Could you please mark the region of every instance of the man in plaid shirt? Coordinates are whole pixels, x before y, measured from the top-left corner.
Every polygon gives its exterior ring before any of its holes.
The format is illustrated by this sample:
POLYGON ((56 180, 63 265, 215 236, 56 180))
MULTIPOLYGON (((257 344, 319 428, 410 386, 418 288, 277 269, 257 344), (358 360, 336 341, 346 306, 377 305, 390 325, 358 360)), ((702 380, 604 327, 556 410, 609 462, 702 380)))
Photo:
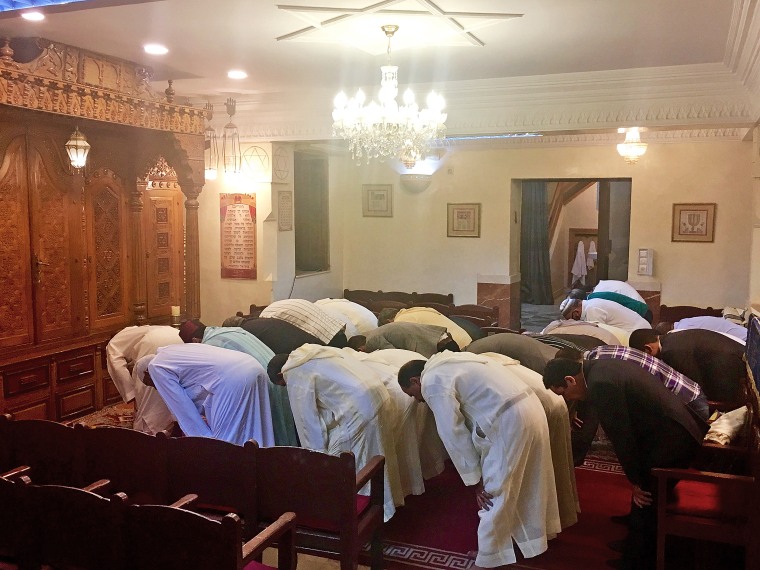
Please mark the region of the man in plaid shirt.
POLYGON ((610 345, 598 347, 583 353, 583 359, 587 360, 610 359, 625 360, 633 362, 660 380, 667 388, 678 396, 697 416, 706 421, 709 416, 709 409, 707 399, 699 385, 661 360, 637 349, 619 345, 610 345))

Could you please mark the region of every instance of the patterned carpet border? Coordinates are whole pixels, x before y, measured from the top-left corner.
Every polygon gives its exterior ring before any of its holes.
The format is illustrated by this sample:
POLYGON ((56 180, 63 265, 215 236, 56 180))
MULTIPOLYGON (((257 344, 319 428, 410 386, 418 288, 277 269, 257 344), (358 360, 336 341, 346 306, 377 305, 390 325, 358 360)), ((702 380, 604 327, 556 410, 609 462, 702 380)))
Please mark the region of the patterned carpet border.
POLYGON ((595 471, 611 473, 624 473, 621 465, 615 461, 609 461, 592 458, 588 458, 584 460, 583 464, 578 467, 580 469, 585 469, 595 471))
POLYGON ((422 546, 390 541, 383 541, 384 545, 383 549, 386 569, 400 566, 442 570, 448 569, 457 570, 464 570, 474 565, 474 560, 461 553, 448 551, 422 546))

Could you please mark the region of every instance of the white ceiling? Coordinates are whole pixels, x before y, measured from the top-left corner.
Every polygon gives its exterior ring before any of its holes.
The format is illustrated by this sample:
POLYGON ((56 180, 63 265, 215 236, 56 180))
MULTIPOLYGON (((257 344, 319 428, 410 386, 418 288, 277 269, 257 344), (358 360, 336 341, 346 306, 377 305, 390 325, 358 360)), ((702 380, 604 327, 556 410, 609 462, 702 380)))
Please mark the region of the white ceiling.
POLYGON ((177 95, 199 105, 208 100, 217 103, 214 123, 220 126, 225 119, 222 101, 231 96, 239 102, 236 120, 245 139, 310 140, 331 138, 331 99, 341 88, 352 94, 358 86, 374 94, 379 83, 379 66, 385 63, 387 42, 379 26, 392 23, 401 26, 392 42, 392 62, 399 66, 400 89, 412 84, 420 99, 432 87, 447 98, 448 135, 494 134, 533 131, 556 135, 551 140, 571 143, 579 137, 606 137, 620 126, 641 125, 653 132, 690 133, 694 136, 743 136, 760 116, 758 53, 760 45, 760 11, 751 0, 295 0, 288 7, 270 0, 169 0, 128 3, 118 0, 94 0, 49 10, 43 23, 29 23, 11 13, 0 16, 0 37, 37 36, 149 65, 154 68, 155 90, 163 90, 172 78, 177 95), (148 41, 166 44, 170 51, 167 56, 146 56, 141 46, 148 41), (230 68, 243 68, 248 74, 247 80, 232 81, 225 76, 230 68))

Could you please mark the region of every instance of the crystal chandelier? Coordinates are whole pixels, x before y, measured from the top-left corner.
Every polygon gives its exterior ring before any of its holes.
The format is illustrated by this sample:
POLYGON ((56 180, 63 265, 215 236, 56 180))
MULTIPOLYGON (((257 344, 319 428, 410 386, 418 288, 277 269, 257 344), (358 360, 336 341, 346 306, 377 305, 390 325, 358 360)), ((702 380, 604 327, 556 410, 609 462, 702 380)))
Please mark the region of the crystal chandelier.
POLYGON ((398 29, 397 25, 386 25, 381 27, 388 39, 388 64, 381 67, 381 88, 378 96, 379 102, 372 101, 365 106, 365 95, 360 88, 351 100, 341 91, 334 100, 333 121, 333 134, 347 140, 353 157, 358 163, 364 158, 368 163, 371 158, 383 159, 390 156, 398 157, 406 168, 412 168, 417 161, 423 158, 432 140, 444 138, 446 115, 443 111, 445 101, 441 95, 431 92, 427 98, 427 107, 421 110, 416 103, 414 93, 408 88, 404 94, 403 105, 399 106, 396 100, 398 92, 397 66, 391 65, 391 39, 398 29))
POLYGON ((618 133, 625 133, 625 141, 617 145, 617 152, 630 164, 635 164, 642 155, 645 154, 647 147, 646 143, 641 142, 640 137, 640 127, 632 127, 630 128, 622 128, 618 129, 618 133))

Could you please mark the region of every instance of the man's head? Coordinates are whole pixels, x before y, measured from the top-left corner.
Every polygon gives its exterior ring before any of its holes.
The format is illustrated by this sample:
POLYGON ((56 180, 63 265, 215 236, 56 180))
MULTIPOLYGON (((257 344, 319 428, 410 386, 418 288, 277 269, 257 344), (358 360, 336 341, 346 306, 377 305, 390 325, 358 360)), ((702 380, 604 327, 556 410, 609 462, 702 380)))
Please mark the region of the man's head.
POLYGON ((629 339, 629 347, 643 351, 654 357, 659 357, 661 350, 661 345, 658 332, 652 329, 647 328, 645 329, 637 329, 632 332, 629 339))
POLYGON ((460 352, 460 348, 458 344, 453 340, 453 338, 449 332, 446 332, 445 334, 437 344, 437 351, 440 352, 447 350, 454 352, 460 352))
POLYGON ((270 381, 276 385, 285 386, 286 384, 284 377, 282 373, 282 369, 289 357, 289 354, 275 354, 267 365, 267 371, 270 381))
POLYGON ((582 362, 578 360, 563 358, 555 358, 547 363, 543 376, 543 381, 546 388, 551 390, 556 394, 563 396, 567 401, 582 400, 586 399, 587 387, 583 370, 582 362))
POLYGON ((421 402, 424 401, 421 391, 421 375, 426 363, 424 360, 412 360, 403 365, 399 370, 398 375, 398 382, 403 392, 421 402))
POLYGON ((388 323, 393 322, 396 316, 400 309, 394 308, 382 308, 378 314, 378 327, 388 323))
POLYGON ((568 299, 578 299, 583 300, 587 298, 587 293, 585 289, 577 288, 573 288, 568 294, 568 299))
POLYGON ((206 327, 202 322, 196 319, 191 320, 187 320, 182 323, 179 330, 179 337, 186 343, 198 343, 202 342, 203 337, 206 327))
POLYGON ((669 321, 661 321, 655 326, 654 330, 660 335, 666 334, 674 329, 674 323, 669 321))
POLYGON ((560 310, 563 319, 580 320, 582 312, 583 301, 581 299, 567 298, 560 305, 560 310))
POLYGON ((355 335, 348 340, 347 345, 348 347, 361 352, 365 352, 366 344, 366 337, 363 335, 355 335))

